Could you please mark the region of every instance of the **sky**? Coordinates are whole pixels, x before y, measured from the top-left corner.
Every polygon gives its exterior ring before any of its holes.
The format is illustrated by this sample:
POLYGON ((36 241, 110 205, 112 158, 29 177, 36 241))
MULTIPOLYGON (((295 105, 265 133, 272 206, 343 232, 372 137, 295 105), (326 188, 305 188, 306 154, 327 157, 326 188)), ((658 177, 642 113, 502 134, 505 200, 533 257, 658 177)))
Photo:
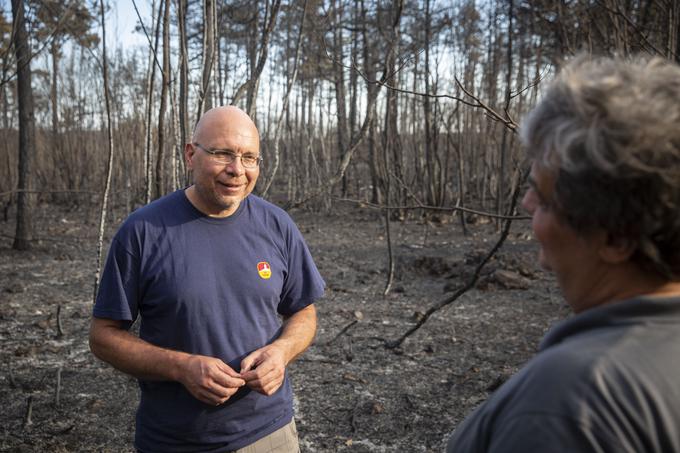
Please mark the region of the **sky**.
MULTIPOLYGON (((138 22, 137 14, 134 7, 133 0, 119 0, 110 2, 111 9, 107 15, 107 45, 114 47, 121 45, 127 46, 146 45, 147 43, 146 37, 141 33, 135 32, 134 29, 138 22)), ((151 5, 149 0, 135 0, 136 5, 147 27, 151 22, 150 17, 151 5)))
MULTIPOLYGON (((106 15, 107 41, 107 47, 114 48, 120 45, 126 46, 145 45, 147 41, 143 34, 134 32, 134 28, 137 23, 137 15, 133 4, 133 0, 104 0, 108 4, 110 8, 106 15)), ((151 0, 134 0, 145 23, 150 24, 151 0)), ((0 0, 0 6, 6 18, 11 19, 11 0, 0 0)), ((99 15, 98 9, 95 13, 99 15)), ((97 31, 101 34, 101 29, 97 31)))

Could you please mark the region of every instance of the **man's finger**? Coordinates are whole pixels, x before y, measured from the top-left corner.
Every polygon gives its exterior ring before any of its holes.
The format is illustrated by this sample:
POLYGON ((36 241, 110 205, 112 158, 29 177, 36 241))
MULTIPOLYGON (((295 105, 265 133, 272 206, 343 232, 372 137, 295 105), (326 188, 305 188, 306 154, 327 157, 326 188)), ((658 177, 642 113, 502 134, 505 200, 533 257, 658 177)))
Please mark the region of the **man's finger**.
POLYGON ((229 382, 213 380, 205 389, 220 398, 231 397, 238 389, 246 384, 245 380, 228 377, 229 382))
POLYGON ((218 368, 225 373, 231 377, 240 378, 240 374, 224 362, 219 362, 218 364, 218 368))
POLYGON ((277 370, 273 369, 268 372, 262 373, 259 369, 252 372, 252 376, 249 372, 244 377, 248 386, 252 388, 257 388, 262 389, 273 383, 279 382, 283 380, 281 375, 275 372, 277 370))
POLYGON ((213 381, 216 385, 220 387, 229 389, 242 387, 246 382, 242 377, 238 376, 234 377, 230 375, 220 371, 211 376, 213 381))
POLYGON ((259 378, 259 380, 269 375, 276 370, 275 366, 269 361, 264 361, 257 364, 256 368, 244 372, 242 369, 241 377, 247 381, 259 378))
POLYGON ((284 380, 280 379, 276 379, 269 381, 263 381, 258 379, 250 382, 248 382, 248 386, 253 390, 266 395, 271 395, 277 391, 281 386, 284 380))
POLYGON ((199 391, 204 401, 210 404, 219 404, 223 403, 236 393, 239 387, 225 387, 213 382, 210 386, 202 388, 199 391))
POLYGON ((241 373, 252 371, 256 366, 258 366, 257 362, 258 356, 255 354, 250 354, 243 359, 241 363, 241 373))
POLYGON ((198 400, 210 405, 214 406, 220 404, 226 400, 225 398, 216 396, 208 391, 200 391, 194 394, 194 395, 198 400))

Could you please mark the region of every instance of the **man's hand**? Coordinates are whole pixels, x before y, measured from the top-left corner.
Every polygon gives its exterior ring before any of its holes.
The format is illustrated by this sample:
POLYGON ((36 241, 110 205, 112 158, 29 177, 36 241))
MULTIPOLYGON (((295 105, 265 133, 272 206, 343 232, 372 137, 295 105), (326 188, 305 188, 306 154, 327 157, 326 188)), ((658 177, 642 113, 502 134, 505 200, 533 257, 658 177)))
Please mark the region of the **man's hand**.
POLYGON ((246 385, 253 390, 268 396, 274 394, 280 387, 284 380, 286 366, 305 350, 312 342, 316 329, 316 310, 313 303, 289 316, 284 317, 281 335, 270 344, 254 351, 244 358, 241 363, 240 376, 246 381, 246 385))
POLYGON ((220 405, 227 401, 238 389, 246 384, 245 380, 241 378, 239 374, 221 360, 216 358, 198 355, 194 355, 187 358, 185 363, 181 368, 181 373, 177 378, 193 396, 204 403, 212 405, 220 405))
POLYGON ((280 387, 284 381, 286 361, 284 351, 275 343, 273 343, 254 351, 243 359, 241 363, 241 376, 245 381, 246 385, 253 390, 265 395, 269 396, 275 393, 280 387))

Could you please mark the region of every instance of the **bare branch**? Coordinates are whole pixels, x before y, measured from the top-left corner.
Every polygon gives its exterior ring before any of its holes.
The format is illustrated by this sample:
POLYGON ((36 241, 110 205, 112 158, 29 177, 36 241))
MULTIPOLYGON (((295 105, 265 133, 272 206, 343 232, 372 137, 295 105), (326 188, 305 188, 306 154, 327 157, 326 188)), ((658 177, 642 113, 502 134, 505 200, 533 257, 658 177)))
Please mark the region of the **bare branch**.
MULTIPOLYGON (((48 37, 43 41, 41 46, 26 59, 19 67, 22 68, 26 66, 48 46, 56 33, 62 28, 62 26, 73 12, 72 8, 68 8, 63 15, 55 25, 48 35, 48 37)), ((3 76, 2 80, 0 80, 0 87, 11 81, 16 77, 19 71, 18 67, 17 70, 7 76, 3 76)), ((4 52, 0 55, 0 59, 5 60, 11 49, 11 46, 7 46, 4 52)), ((16 31, 16 25, 13 20, 10 40, 12 39, 16 31)))
POLYGON ((262 197, 266 196, 278 170, 279 162, 279 142, 281 126, 285 113, 288 108, 290 95, 293 87, 297 79, 301 50, 301 45, 304 29, 304 23, 307 16, 307 0, 304 0, 303 11, 300 27, 296 42, 296 47, 294 60, 293 73, 289 81, 282 105, 282 108, 276 123, 273 141, 274 147, 274 166, 265 186, 262 192, 262 197))
POLYGON ((469 97, 475 101, 474 107, 475 106, 483 109, 489 117, 501 123, 513 132, 516 132, 518 128, 518 124, 514 122, 511 118, 501 116, 501 115, 492 108, 482 101, 475 95, 466 89, 462 83, 454 75, 454 80, 461 90, 469 97))
MULTIPOLYGON (((339 181, 341 181, 354 153, 367 134, 370 125, 373 118, 374 109, 380 89, 377 89, 368 100, 366 108, 366 115, 360 130, 352 140, 348 148, 343 155, 339 166, 336 172, 330 179, 326 185, 312 192, 302 199, 287 203, 286 209, 298 207, 312 199, 329 192, 339 181)), ((390 40, 388 55, 385 61, 382 74, 378 88, 390 77, 390 68, 395 57, 395 43, 390 40)), ((393 23, 392 35, 396 35, 396 29, 399 25, 403 4, 403 0, 395 0, 397 6, 395 19, 393 23)))
MULTIPOLYGON (((269 42, 277 21, 278 13, 280 8, 281 0, 273 0, 271 13, 268 24, 263 31, 262 40, 255 70, 251 77, 238 88, 232 98, 231 104, 234 105, 246 94, 246 90, 257 83, 263 70, 267 59, 269 48, 269 42)), ((252 111, 247 113, 252 116, 252 111)))
MULTIPOLYGON (((656 46, 649 41, 647 37, 631 19, 620 9, 619 5, 615 3, 617 9, 613 9, 601 1, 597 1, 597 4, 606 10, 623 18, 628 24, 642 39, 644 44, 648 46, 658 55, 665 55, 664 52, 660 51, 656 46)), ((669 51, 676 59, 678 56, 678 54, 669 49, 669 51)))
POLYGON ((163 70, 157 57, 156 46, 155 48, 153 44, 145 26, 135 0, 132 0, 132 3, 141 26, 145 36, 148 42, 149 48, 152 53, 154 61, 160 72, 163 74, 163 70))
MULTIPOLYGON (((506 218, 502 231, 497 241, 477 266, 474 272, 465 285, 460 288, 452 295, 430 307, 419 321, 399 338, 392 341, 386 341, 384 346, 389 349, 394 349, 400 346, 403 342, 407 338, 421 328, 433 314, 457 300, 461 296, 474 287, 478 280, 482 269, 501 247, 505 241, 509 233, 512 222, 512 218, 506 218)), ((516 171, 511 203, 508 209, 508 214, 512 214, 515 210, 521 187, 520 181, 524 180, 529 173, 525 171, 519 178, 520 171, 516 171)))
POLYGON ((547 75, 552 65, 547 65, 546 67, 538 77, 527 85, 516 92, 511 92, 510 99, 514 99, 514 98, 519 96, 528 90, 538 85, 547 75))
POLYGON ((334 200, 343 202, 352 203, 367 208, 379 210, 421 210, 419 209, 430 211, 449 212, 453 213, 458 211, 477 215, 490 218, 505 220, 530 220, 531 216, 515 215, 501 215, 472 209, 461 206, 433 206, 421 204, 413 206, 407 205, 400 205, 388 206, 374 203, 363 200, 359 200, 339 197, 333 197, 334 200))
MULTIPOLYGON (((386 82, 402 69, 406 65, 403 64, 385 79, 377 80, 372 80, 366 76, 362 70, 356 66, 354 61, 349 67, 332 58, 326 49, 327 57, 335 63, 349 69, 356 71, 367 83, 382 86, 390 90, 400 93, 436 99, 448 99, 459 102, 470 107, 480 108, 486 111, 487 115, 492 119, 501 123, 515 133, 519 125, 510 116, 507 112, 505 117, 501 115, 487 104, 482 101, 463 86, 456 76, 454 78, 456 83, 466 96, 472 99, 472 101, 453 95, 447 94, 439 94, 427 93, 404 89, 391 85, 386 82)), ((542 76, 525 87, 524 87, 511 97, 511 99, 519 95, 529 89, 537 85, 545 77, 542 76)))

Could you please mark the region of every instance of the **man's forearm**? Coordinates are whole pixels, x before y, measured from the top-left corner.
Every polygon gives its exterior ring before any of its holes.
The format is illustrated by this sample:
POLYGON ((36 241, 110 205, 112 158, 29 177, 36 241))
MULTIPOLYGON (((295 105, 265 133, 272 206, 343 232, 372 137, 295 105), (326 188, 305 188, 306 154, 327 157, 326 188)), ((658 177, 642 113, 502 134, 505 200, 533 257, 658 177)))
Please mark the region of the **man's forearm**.
POLYGON ((241 388, 246 382, 230 367, 218 358, 192 354, 162 348, 144 341, 122 329, 122 322, 113 320, 93 318, 90 333, 90 346, 93 353, 119 370, 143 380, 162 380, 179 382, 197 399, 210 405, 222 404, 241 388))
POLYGON ((139 379, 148 380, 179 380, 181 364, 190 358, 189 354, 182 352, 165 349, 151 344, 120 328, 120 324, 114 321, 94 318, 90 330, 90 348, 97 357, 110 364, 115 368, 139 379))
POLYGON ((286 366, 309 347, 313 340, 316 332, 317 319, 315 306, 312 304, 284 319, 281 335, 272 343, 281 348, 284 352, 286 366))

